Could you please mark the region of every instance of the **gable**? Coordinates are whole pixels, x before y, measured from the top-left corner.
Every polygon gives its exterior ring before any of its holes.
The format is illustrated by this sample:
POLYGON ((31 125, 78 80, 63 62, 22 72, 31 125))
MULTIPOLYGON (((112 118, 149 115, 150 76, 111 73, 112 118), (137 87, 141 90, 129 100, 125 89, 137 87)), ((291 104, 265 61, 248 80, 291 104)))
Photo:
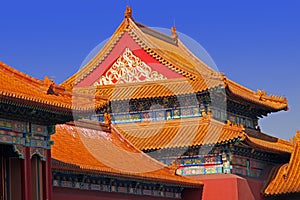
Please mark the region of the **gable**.
MULTIPOLYGON (((108 53, 105 53, 105 58, 100 59, 97 55, 83 68, 77 73, 80 74, 80 71, 84 69, 84 70, 90 72, 84 76, 86 77, 75 77, 82 80, 76 80, 76 87, 99 85, 115 84, 133 82, 151 81, 167 79, 182 78, 183 76, 165 66, 154 58, 141 48, 129 34, 125 32, 108 53), (133 64, 138 64, 138 67, 134 67, 133 64), (86 67, 90 67, 90 70, 85 69, 86 67), (115 70, 116 66, 119 70, 115 70), (112 73, 117 73, 113 75, 112 73)), ((102 53, 103 55, 102 49, 98 54, 102 53)))
POLYGON ((167 79, 167 77, 160 73, 152 69, 152 67, 147 64, 140 58, 133 54, 133 52, 128 48, 126 48, 122 55, 118 58, 108 70, 95 82, 94 81, 94 86, 102 85, 115 84, 129 83, 138 82, 152 81, 161 80, 167 79))

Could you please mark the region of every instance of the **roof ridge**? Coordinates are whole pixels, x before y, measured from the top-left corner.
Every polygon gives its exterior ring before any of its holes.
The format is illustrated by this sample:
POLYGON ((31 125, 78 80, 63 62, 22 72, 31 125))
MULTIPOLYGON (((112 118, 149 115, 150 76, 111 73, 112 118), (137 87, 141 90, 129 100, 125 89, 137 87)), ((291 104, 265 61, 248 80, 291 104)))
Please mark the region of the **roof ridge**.
MULTIPOLYGON (((47 77, 46 75, 44 80, 43 80, 33 77, 12 67, 3 62, 0 61, 0 70, 4 71, 11 76, 13 76, 18 79, 23 81, 23 83, 31 87, 34 86, 35 88, 36 89, 42 92, 47 92, 47 89, 49 88, 45 88, 45 80, 47 77), (9 73, 6 72, 11 72, 9 73)), ((54 86, 53 84, 54 89, 60 92, 65 92, 65 88, 59 85, 54 83, 54 86)))
POLYGON ((176 46, 177 46, 176 42, 175 41, 172 37, 172 36, 166 34, 157 30, 155 30, 155 29, 140 23, 135 21, 134 23, 145 33, 158 38, 159 39, 161 39, 167 42, 176 46))
POLYGON ((182 63, 181 62, 180 67, 177 66, 177 62, 172 59, 174 58, 165 58, 167 57, 160 55, 163 54, 163 50, 161 49, 153 42, 145 36, 142 30, 138 28, 138 26, 132 22, 132 28, 128 32, 133 39, 150 55, 156 59, 158 61, 167 67, 178 73, 182 74, 183 76, 188 77, 193 79, 197 77, 195 73, 191 71, 186 71, 181 69, 184 64, 182 63), (137 37, 141 38, 142 36, 143 40, 144 41, 137 40, 137 37))
POLYGON ((10 66, 5 63, 0 61, 0 69, 3 71, 7 71, 11 73, 11 75, 15 76, 16 78, 20 78, 25 81, 26 81, 26 84, 32 85, 33 82, 35 86, 41 86, 39 85, 43 83, 43 81, 42 80, 35 78, 29 75, 14 68, 10 66))
POLYGON ((111 51, 114 46, 119 40, 123 34, 125 29, 126 29, 126 19, 124 19, 118 27, 114 33, 108 40, 105 44, 89 62, 84 65, 81 69, 61 83, 61 85, 67 87, 67 88, 71 88, 76 84, 82 80, 92 72, 107 56, 111 51), (91 67, 93 69, 88 69, 91 67))
MULTIPOLYGON (((183 42, 179 39, 178 38, 178 43, 175 43, 173 38, 170 36, 164 33, 158 31, 145 25, 135 21, 132 22, 139 28, 144 28, 139 30, 143 31, 144 33, 143 29, 145 30, 151 30, 153 32, 166 38, 168 38, 168 39, 167 43, 168 42, 176 46, 177 46, 189 55, 192 56, 189 58, 191 58, 196 62, 197 62, 206 67, 210 72, 210 73, 208 71, 208 74, 211 74, 211 72, 214 72, 221 73, 214 70, 214 69, 210 67, 206 64, 185 46, 183 42), (171 42, 168 40, 172 40, 172 42, 171 42)), ((158 37, 158 39, 164 39, 159 37, 158 37)), ((155 38, 155 35, 151 35, 154 36, 155 38)), ((203 73, 205 72, 200 72, 203 73)))

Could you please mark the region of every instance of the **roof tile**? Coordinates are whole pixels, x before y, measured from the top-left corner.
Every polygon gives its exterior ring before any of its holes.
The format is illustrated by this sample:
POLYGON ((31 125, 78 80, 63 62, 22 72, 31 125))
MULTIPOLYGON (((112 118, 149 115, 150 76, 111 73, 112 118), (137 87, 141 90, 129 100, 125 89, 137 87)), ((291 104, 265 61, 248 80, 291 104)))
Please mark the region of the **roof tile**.
POLYGON ((55 84, 54 88, 57 93, 52 95, 47 93, 48 88, 44 81, 39 80, 31 77, 21 72, 16 70, 1 62, 0 63, 0 98, 8 99, 12 100, 21 100, 22 104, 26 104, 35 105, 39 107, 52 106, 51 110, 52 109, 62 108, 71 112, 72 109, 80 110, 84 110, 93 109, 97 106, 99 107, 104 105, 107 101, 99 97, 92 97, 97 100, 94 100, 92 105, 89 97, 80 93, 71 93, 71 91, 66 91, 61 87, 55 84))
MULTIPOLYGON (((189 82, 187 83, 192 85, 194 92, 201 92, 221 85, 227 87, 231 93, 252 102, 265 106, 273 111, 284 110, 288 109, 286 98, 271 96, 261 95, 234 82, 228 79, 222 74, 208 66, 197 57, 180 41, 176 44, 171 42, 173 39, 169 36, 158 32, 146 26, 133 21, 132 19, 125 19, 112 36, 111 38, 92 60, 88 63, 80 70, 62 84, 65 86, 71 88, 93 72, 102 61, 106 58, 125 32, 129 33, 134 40, 150 55, 155 59, 167 67, 176 72, 198 83, 189 82), (163 37, 157 37, 157 35, 163 35, 163 37), (197 87, 193 87, 195 83, 197 87), (161 38, 168 38, 167 40, 161 38)), ((189 89, 187 93, 182 88, 178 91, 174 88, 180 88, 181 84, 180 82, 176 83, 169 84, 171 92, 164 89, 161 90, 161 86, 156 85, 148 86, 147 90, 144 84, 140 85, 145 88, 141 93, 136 93, 132 94, 132 89, 135 90, 138 86, 128 84, 124 84, 124 87, 119 87, 115 88, 112 86, 100 88, 98 92, 109 96, 113 93, 115 96, 112 100, 120 100, 128 98, 128 94, 134 98, 139 98, 156 97, 164 95, 168 96, 177 92, 181 94, 185 94, 190 93, 189 89), (156 89, 157 93, 151 92, 148 93, 144 91, 150 91, 156 89), (131 89, 126 87, 134 87, 131 89)), ((186 84, 184 81, 182 84, 186 84)))
POLYGON ((294 146, 289 163, 282 165, 277 172, 274 178, 272 176, 270 181, 269 179, 269 183, 266 187, 264 191, 265 195, 279 195, 291 193, 296 193, 300 194, 300 134, 298 133, 297 133, 294 138, 294 146))
POLYGON ((196 186, 202 184, 171 173, 169 168, 161 163, 148 156, 133 146, 113 128, 111 132, 108 132, 75 126, 67 125, 56 125, 56 134, 52 135, 51 138, 54 142, 52 149, 52 158, 61 162, 55 164, 53 167, 57 169, 64 169, 65 166, 73 166, 68 169, 70 170, 89 171, 93 173, 110 175, 117 174, 120 176, 124 176, 138 179, 159 181, 164 182, 170 182, 174 184, 196 186))
POLYGON ((190 119, 181 119, 166 121, 162 121, 144 122, 132 124, 120 124, 114 125, 133 145, 142 150, 183 147, 202 145, 207 145, 223 143, 240 138, 240 139, 244 139, 245 135, 242 127, 236 126, 230 126, 217 121, 212 119, 194 118, 190 119))

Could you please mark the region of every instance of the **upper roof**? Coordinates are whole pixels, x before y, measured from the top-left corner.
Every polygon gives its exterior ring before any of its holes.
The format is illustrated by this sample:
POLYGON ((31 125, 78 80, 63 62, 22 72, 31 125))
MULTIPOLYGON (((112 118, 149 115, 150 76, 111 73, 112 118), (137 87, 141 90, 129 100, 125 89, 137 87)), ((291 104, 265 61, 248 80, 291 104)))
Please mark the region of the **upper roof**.
POLYGON ((129 83, 122 84, 106 85, 94 87, 84 87, 74 88, 73 91, 79 92, 83 94, 99 96, 105 96, 109 101, 125 100, 145 98, 153 98, 158 97, 173 96, 185 94, 192 94, 196 91, 205 91, 209 85, 209 87, 216 86, 216 81, 205 82, 204 80, 194 81, 193 82, 187 81, 184 77, 179 79, 163 80, 151 82, 129 83))
POLYGON ((216 71, 208 66, 192 53, 179 39, 174 26, 172 29, 172 36, 161 33, 133 20, 132 16, 125 14, 125 18, 115 32, 101 50, 75 74, 61 84, 69 89, 75 86, 90 86, 113 65, 119 57, 123 53, 125 48, 134 48, 133 54, 149 57, 150 63, 145 63, 151 66, 159 65, 159 69, 170 70, 183 78, 173 78, 176 80, 156 80, 155 83, 151 82, 135 84, 125 83, 118 85, 118 87, 112 85, 84 88, 86 93, 93 93, 96 89, 99 94, 107 95, 112 100, 121 100, 128 96, 128 90, 133 90, 140 85, 149 84, 150 89, 156 91, 151 93, 146 89, 141 92, 135 94, 134 98, 143 98, 161 96, 174 95, 174 91, 168 92, 160 89, 161 85, 171 85, 178 88, 180 84, 188 84, 192 85, 191 90, 175 90, 180 94, 184 94, 192 92, 199 92, 220 86, 228 89, 229 94, 245 100, 245 101, 260 105, 270 111, 275 111, 288 109, 286 98, 271 95, 267 97, 266 92, 259 90, 255 92, 230 80, 224 75, 216 71), (118 97, 111 97, 112 93, 118 97), (91 79, 92 81, 86 82, 87 79, 91 79))
POLYGON ((168 167, 148 156, 139 150, 137 149, 120 134, 118 133, 116 129, 112 128, 111 132, 105 132, 101 130, 101 127, 96 130, 94 125, 91 129, 78 126, 91 126, 87 124, 79 124, 75 122, 77 126, 69 125, 56 125, 56 134, 52 135, 50 139, 54 140, 54 144, 52 147, 52 158, 61 162, 54 162, 53 168, 60 170, 67 170, 100 174, 108 176, 112 176, 125 177, 133 179, 143 180, 167 183, 171 183, 176 185, 193 186, 201 186, 200 182, 190 180, 180 176, 175 175, 173 171, 168 167))
POLYGON ((289 163, 285 164, 280 167, 275 175, 276 176, 270 177, 270 181, 266 187, 264 191, 265 196, 266 195, 281 195, 295 193, 300 193, 300 133, 298 130, 296 134, 294 137, 293 141, 294 145, 292 153, 290 159, 289 163))
POLYGON ((206 117, 200 118, 181 119, 166 121, 161 121, 143 122, 132 124, 120 124, 114 125, 133 145, 142 150, 152 150, 168 148, 173 148, 194 146, 209 145, 221 144, 223 143, 240 141, 250 146, 270 152, 274 152, 288 154, 292 152, 293 146, 287 141, 286 141, 266 135, 260 132, 257 134, 251 133, 247 130, 245 131, 243 127, 231 124, 229 121, 225 124, 210 118, 207 115, 206 117))
POLYGON ((58 85, 56 85, 50 80, 46 77, 44 81, 36 79, 17 70, 10 67, 2 62, 0 62, 0 100, 6 100, 17 103, 20 105, 28 105, 49 110, 53 110, 63 112, 68 112, 84 110, 90 110, 102 106, 107 103, 106 99, 98 97, 91 105, 89 96, 79 93, 72 93, 72 91, 68 91, 58 85))

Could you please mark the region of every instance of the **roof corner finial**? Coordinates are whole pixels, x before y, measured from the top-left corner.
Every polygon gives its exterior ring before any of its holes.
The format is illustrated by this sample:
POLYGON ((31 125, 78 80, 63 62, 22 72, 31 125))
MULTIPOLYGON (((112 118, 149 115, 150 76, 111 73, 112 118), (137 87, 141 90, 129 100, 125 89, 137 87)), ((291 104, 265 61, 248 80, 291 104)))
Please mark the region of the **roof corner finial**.
POLYGON ((51 94, 51 95, 55 94, 53 95, 57 95, 59 94, 55 92, 54 86, 55 84, 53 80, 54 77, 47 78, 49 77, 47 76, 45 76, 44 79, 43 83, 46 91, 46 94, 51 94))
POLYGON ((293 138, 290 138, 290 143, 294 145, 298 143, 300 143, 300 131, 298 130, 296 130, 296 133, 293 138))
POLYGON ((126 11, 125 9, 124 16, 125 18, 129 18, 132 19, 132 8, 130 6, 126 6, 126 11))
POLYGON ((176 44, 178 44, 178 34, 176 30, 176 28, 177 27, 173 26, 172 25, 171 30, 172 37, 176 44))

